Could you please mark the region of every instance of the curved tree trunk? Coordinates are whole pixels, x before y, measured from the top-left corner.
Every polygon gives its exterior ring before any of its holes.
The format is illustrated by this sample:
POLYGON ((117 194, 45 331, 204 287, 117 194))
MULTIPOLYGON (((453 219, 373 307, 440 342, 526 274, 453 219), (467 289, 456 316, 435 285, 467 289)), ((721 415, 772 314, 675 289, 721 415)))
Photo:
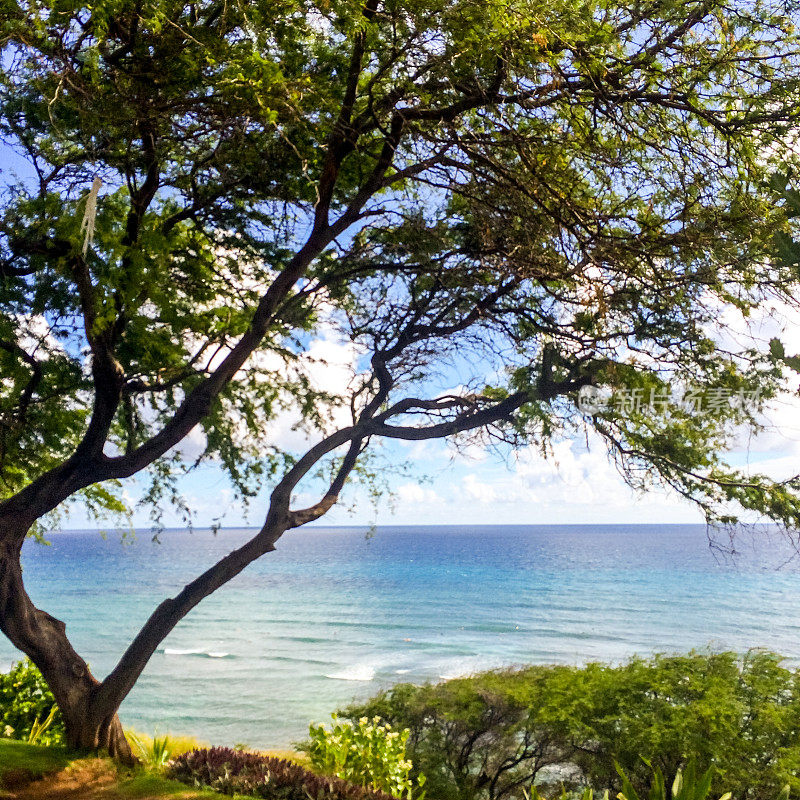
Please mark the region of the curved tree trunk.
MULTIPOLYGON (((90 692, 72 706, 66 708, 59 703, 64 718, 68 748, 80 750, 105 751, 112 757, 128 765, 133 765, 136 761, 122 728, 116 709, 104 715, 99 715, 93 707, 93 696, 90 692)), ((47 680, 52 689, 56 695, 52 680, 47 680)))
MULTIPOLYGON (((287 529, 301 525, 324 514, 337 500, 338 494, 360 451, 362 437, 355 437, 349 427, 329 437, 313 448, 292 468, 272 493, 269 512, 261 530, 242 546, 230 552, 183 588, 175 597, 164 600, 154 611, 109 675, 101 683, 92 676, 87 664, 73 648, 66 634, 65 624, 34 605, 25 590, 20 559, 21 549, 29 528, 44 511, 35 512, 31 503, 21 495, 0 505, 0 630, 38 667, 52 691, 64 718, 68 745, 73 748, 108 751, 115 758, 127 763, 135 762, 116 713, 159 644, 191 609, 238 574, 256 559, 275 549, 275 543, 287 529), (290 492, 296 484, 321 457, 340 446, 350 443, 349 449, 337 474, 324 498, 316 506, 297 512, 289 512, 290 492)), ((55 504, 45 496, 43 509, 52 508, 55 504)), ((50 490, 43 484, 42 492, 46 495, 50 490)))
POLYGON ((113 757, 130 764, 135 762, 131 749, 125 737, 117 714, 118 706, 98 698, 99 682, 92 676, 87 664, 77 653, 68 640, 64 623, 36 607, 28 596, 23 583, 20 554, 27 527, 8 520, 0 520, 0 628, 17 648, 23 651, 39 669, 52 691, 64 719, 68 747, 76 749, 105 750, 113 757))
POLYGON ((72 661, 73 673, 43 667, 36 662, 55 697, 64 720, 67 747, 77 750, 106 751, 112 757, 130 765, 136 762, 117 714, 118 708, 99 709, 97 699, 97 690, 100 684, 91 674, 84 661, 82 671, 76 670, 76 663, 65 649, 60 656, 67 656, 65 663, 72 661))
MULTIPOLYGON (((21 547, 31 519, 24 523, 11 515, 0 516, 0 628, 17 648, 23 651, 40 670, 55 697, 64 718, 68 745, 75 749, 106 750, 115 758, 126 763, 135 762, 117 715, 120 704, 130 691, 158 645, 184 616, 203 599, 237 575, 247 566, 262 555, 275 549, 274 544, 291 523, 288 514, 271 510, 263 528, 248 542, 228 554, 184 588, 176 597, 165 600, 158 606, 125 652, 117 665, 102 683, 92 676, 87 664, 73 648, 66 634, 65 624, 34 605, 25 591, 20 560, 21 547)), ((288 495, 277 491, 273 493, 273 504, 280 507, 288 504, 288 495)), ((327 509, 336 499, 327 498, 324 504, 327 509)), ((353 465, 346 458, 347 472, 353 465)))

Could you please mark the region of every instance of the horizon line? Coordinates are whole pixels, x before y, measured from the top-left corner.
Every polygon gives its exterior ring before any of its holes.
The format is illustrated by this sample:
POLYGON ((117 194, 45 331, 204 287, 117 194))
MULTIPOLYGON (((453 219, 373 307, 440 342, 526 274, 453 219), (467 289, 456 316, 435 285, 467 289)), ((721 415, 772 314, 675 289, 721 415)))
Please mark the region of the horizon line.
MULTIPOLYGON (((551 527, 603 527, 709 527, 711 523, 701 522, 595 522, 529 523, 525 522, 509 523, 455 523, 375 524, 366 523, 317 525, 309 524, 293 529, 297 531, 305 530, 336 529, 427 528, 497 528, 520 527, 540 528, 551 527)), ((107 531, 177 531, 198 530, 209 531, 213 529, 212 525, 199 524, 191 526, 166 526, 159 528, 136 526, 132 528, 120 527, 92 527, 58 528, 45 532, 45 535, 56 533, 100 532, 107 531)), ((258 530, 262 526, 254 525, 231 525, 218 527, 217 531, 246 530, 258 530)), ((761 522, 757 523, 741 523, 736 523, 735 527, 751 527, 755 525, 769 527, 781 527, 776 523, 761 522)))

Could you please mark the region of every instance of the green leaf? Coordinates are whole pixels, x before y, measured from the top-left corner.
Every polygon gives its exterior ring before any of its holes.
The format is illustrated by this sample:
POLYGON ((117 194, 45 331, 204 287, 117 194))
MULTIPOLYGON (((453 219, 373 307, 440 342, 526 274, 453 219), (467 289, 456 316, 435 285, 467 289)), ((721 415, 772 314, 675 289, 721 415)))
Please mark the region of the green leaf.
POLYGON ((785 350, 783 345, 781 341, 776 338, 772 338, 769 343, 770 352, 774 358, 779 359, 783 359, 785 355, 785 350))

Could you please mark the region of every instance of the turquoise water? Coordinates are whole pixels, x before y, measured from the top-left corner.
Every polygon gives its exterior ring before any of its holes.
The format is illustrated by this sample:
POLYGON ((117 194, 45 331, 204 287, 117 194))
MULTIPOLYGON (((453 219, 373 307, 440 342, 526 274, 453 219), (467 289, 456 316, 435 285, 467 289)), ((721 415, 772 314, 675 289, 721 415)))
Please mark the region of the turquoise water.
MULTIPOLYGON (((772 648, 800 662, 800 562, 786 561, 793 552, 780 537, 740 539, 737 559, 720 558, 710 547, 703 526, 464 526, 448 527, 380 528, 370 539, 358 528, 317 528, 289 533, 270 554, 195 609, 164 642, 122 708, 123 722, 144 731, 189 733, 217 743, 279 748, 304 737, 309 720, 323 721, 338 705, 398 681, 438 679, 507 664, 623 659, 631 654, 704 648, 744 650, 753 646, 772 648)), ((98 675, 106 674, 155 606, 253 532, 229 530, 218 533, 167 531, 156 545, 145 532, 131 545, 93 533, 67 532, 53 535, 51 548, 26 542, 23 561, 28 589, 35 603, 66 622, 73 642, 98 675)), ((0 637, 0 667, 6 668, 19 654, 0 637)))

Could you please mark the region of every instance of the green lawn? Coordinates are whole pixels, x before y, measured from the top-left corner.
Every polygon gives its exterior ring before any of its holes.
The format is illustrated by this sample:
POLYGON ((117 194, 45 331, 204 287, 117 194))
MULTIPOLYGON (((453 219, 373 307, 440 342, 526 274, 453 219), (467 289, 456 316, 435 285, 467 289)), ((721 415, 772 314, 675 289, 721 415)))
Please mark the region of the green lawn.
POLYGON ((25 771, 35 778, 62 769, 68 765, 72 758, 65 749, 36 746, 24 742, 5 739, 0 739, 0 781, 4 774, 10 772, 25 771))
MULTIPOLYGON (((0 798, 11 798, 15 796, 7 788, 3 788, 4 778, 19 784, 20 779, 35 780, 69 767, 71 771, 79 771, 87 765, 93 764, 92 772, 97 773, 97 759, 93 757, 87 758, 69 752, 62 748, 49 748, 6 739, 0 739, 0 798)), ((192 789, 179 782, 166 779, 155 773, 140 768, 132 770, 119 768, 109 760, 105 760, 101 768, 115 777, 111 785, 89 792, 89 796, 101 800, 134 800, 138 798, 152 800, 167 798, 174 800, 206 800, 211 797, 219 800, 223 796, 210 790, 192 789)), ((62 795, 54 788, 51 796, 56 800, 62 795)), ((249 800, 238 794, 233 800, 249 800)))
MULTIPOLYGON (((121 776, 115 789, 116 795, 120 798, 180 798, 180 800, 193 800, 203 798, 215 798, 219 800, 224 797, 231 797, 210 790, 190 789, 184 784, 177 781, 168 780, 154 773, 142 770, 138 770, 125 777, 121 776)), ((240 795, 234 795, 232 800, 254 800, 240 795)))

